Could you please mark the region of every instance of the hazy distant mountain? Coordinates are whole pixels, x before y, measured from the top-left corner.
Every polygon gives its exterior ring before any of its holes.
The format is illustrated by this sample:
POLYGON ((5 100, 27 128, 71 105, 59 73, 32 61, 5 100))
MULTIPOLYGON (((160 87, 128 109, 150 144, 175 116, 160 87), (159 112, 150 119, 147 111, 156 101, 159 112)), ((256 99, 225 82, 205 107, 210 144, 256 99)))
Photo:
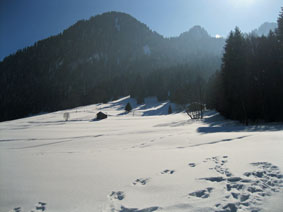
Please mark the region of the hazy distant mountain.
MULTIPOLYGON (((225 41, 223 38, 219 38, 211 37, 205 29, 200 26, 195 26, 188 31, 183 33, 178 37, 175 39, 176 43, 179 47, 182 52, 182 54, 186 54, 195 55, 196 57, 200 57, 206 55, 211 55, 218 56, 222 55, 223 47, 225 43, 225 41)), ((198 58, 193 58, 196 59, 198 58)))
POLYGON ((277 23, 272 23, 266 22, 262 24, 259 28, 252 31, 252 34, 255 35, 260 36, 264 36, 262 35, 267 36, 271 30, 272 31, 274 32, 277 27, 277 23))
POLYGON ((198 25, 197 25, 193 27, 188 31, 183 33, 179 36, 181 39, 188 40, 195 40, 193 41, 205 39, 209 37, 210 37, 208 33, 205 29, 198 25))
POLYGON ((131 83, 131 79, 139 75, 143 76, 145 73, 184 64, 196 67, 207 77, 220 67, 223 47, 225 43, 224 39, 217 39, 212 37, 202 28, 197 26, 175 38, 166 38, 151 30, 144 24, 127 14, 116 12, 109 12, 85 20, 79 21, 58 35, 37 42, 33 45, 5 58, 0 64, 0 83, 1 87, 0 96, 0 110, 3 111, 0 120, 15 118, 43 111, 49 111, 109 100, 115 97, 129 94, 132 86, 125 84, 126 79, 131 83))

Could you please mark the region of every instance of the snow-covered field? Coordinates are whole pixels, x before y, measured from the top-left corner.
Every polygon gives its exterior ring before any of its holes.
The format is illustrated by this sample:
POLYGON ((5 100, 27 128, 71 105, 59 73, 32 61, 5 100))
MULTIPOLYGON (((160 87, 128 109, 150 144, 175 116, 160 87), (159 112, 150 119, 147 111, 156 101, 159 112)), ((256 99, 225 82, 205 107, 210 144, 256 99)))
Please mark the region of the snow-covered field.
POLYGON ((225 120, 215 112, 209 110, 202 121, 190 120, 185 113, 167 115, 168 103, 158 103, 150 100, 144 105, 136 105, 133 100, 127 97, 113 102, 77 108, 70 110, 70 121, 63 121, 63 111, 22 119, 0 123, 0 211, 6 212, 10 211, 87 212, 140 212, 163 211, 169 212, 180 211, 251 211, 280 212, 283 207, 283 125, 243 126, 235 122, 225 120), (93 121, 98 111, 103 111, 109 115, 107 120, 93 121), (134 108, 133 112, 125 115, 124 107, 129 100, 134 108))

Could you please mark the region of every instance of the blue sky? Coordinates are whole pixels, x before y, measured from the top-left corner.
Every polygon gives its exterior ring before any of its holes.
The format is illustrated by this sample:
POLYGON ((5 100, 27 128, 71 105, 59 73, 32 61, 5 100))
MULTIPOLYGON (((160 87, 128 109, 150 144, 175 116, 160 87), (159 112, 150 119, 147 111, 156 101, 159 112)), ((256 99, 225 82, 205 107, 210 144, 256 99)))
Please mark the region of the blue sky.
POLYGON ((153 30, 156 31, 166 37, 176 36, 196 25, 202 25, 213 37, 217 34, 225 36, 237 25, 244 32, 248 32, 258 27, 265 22, 276 22, 280 9, 283 5, 282 0, 0 0, 0 60, 19 49, 32 45, 37 41, 59 33, 79 20, 88 18, 107 11, 119 11, 128 13, 147 25, 153 30))

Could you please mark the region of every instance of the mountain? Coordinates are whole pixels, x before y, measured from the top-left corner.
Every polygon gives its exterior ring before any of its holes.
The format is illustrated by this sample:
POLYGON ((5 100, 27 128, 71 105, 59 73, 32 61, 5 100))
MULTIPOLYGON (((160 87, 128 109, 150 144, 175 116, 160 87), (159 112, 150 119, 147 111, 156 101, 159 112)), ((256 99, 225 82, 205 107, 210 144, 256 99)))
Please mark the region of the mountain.
POLYGON ((271 30, 272 31, 274 32, 277 27, 277 23, 272 23, 266 22, 264 23, 258 28, 252 31, 253 36, 254 35, 261 36, 267 36, 271 30))
MULTIPOLYGON (((99 102, 105 102, 111 99, 137 92, 136 82, 141 83, 143 76, 158 70, 158 77, 171 67, 186 65, 184 69, 197 70, 206 79, 220 67, 222 51, 225 41, 221 39, 212 38, 205 30, 197 26, 177 37, 171 38, 166 38, 151 30, 144 24, 127 14, 118 12, 109 12, 84 20, 79 21, 58 35, 36 42, 33 46, 23 49, 5 58, 0 64, 0 83, 1 87, 0 96, 0 108, 3 112, 0 116, 0 120, 9 120, 41 112, 51 111, 99 102)), ((168 92, 169 87, 164 87, 163 94, 168 92)), ((144 95, 152 95, 150 90, 144 95)), ((153 78, 148 75, 148 79, 153 78)))
POLYGON ((225 42, 223 38, 218 39, 220 38, 211 37, 205 29, 200 26, 194 26, 194 27, 189 30, 189 31, 182 33, 179 37, 175 38, 175 45, 178 46, 179 50, 181 50, 181 54, 187 55, 191 56, 188 58, 194 58, 194 60, 198 59, 204 56, 214 56, 218 57, 222 55, 223 47, 225 42))

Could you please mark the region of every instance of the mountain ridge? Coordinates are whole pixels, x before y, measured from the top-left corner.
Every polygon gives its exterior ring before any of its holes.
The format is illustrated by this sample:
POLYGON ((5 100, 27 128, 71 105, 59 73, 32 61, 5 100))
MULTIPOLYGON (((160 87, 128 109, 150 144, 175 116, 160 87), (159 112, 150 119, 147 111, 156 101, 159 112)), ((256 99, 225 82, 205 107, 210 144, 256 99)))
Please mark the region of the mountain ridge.
POLYGON ((273 22, 266 22, 262 24, 256 29, 252 30, 251 34, 253 35, 260 36, 267 36, 271 30, 272 31, 274 32, 277 27, 277 23, 273 22))
POLYGON ((217 38, 210 36, 202 26, 195 26, 176 37, 166 38, 151 29, 145 24, 128 14, 114 11, 91 17, 87 20, 80 20, 57 35, 38 41, 34 45, 18 51, 14 54, 7 57, 0 63, 0 83, 1 87, 0 96, 0 110, 4 111, 0 116, 0 120, 6 120, 18 118, 44 111, 49 112, 89 104, 108 101, 118 97, 130 95, 141 101, 147 96, 154 95, 162 100, 169 99, 183 104, 186 99, 190 98, 190 101, 196 101, 196 94, 186 94, 189 89, 191 93, 195 93, 196 80, 200 77, 206 80, 221 66, 221 59, 225 42, 224 38, 217 38))
MULTIPOLYGON (((181 69, 185 72, 189 72, 184 70, 193 70, 195 76, 197 72, 207 78, 220 67, 223 48, 225 42, 224 39, 217 39, 210 36, 206 33, 197 41, 192 41, 194 34, 198 32, 197 27, 184 34, 182 40, 181 36, 173 38, 165 38, 161 35, 153 31, 147 26, 128 14, 117 12, 108 12, 88 19, 79 21, 59 34, 37 42, 32 46, 22 49, 4 59, 0 64, 0 82, 1 86, 0 97, 1 102, 0 109, 5 112, 0 119, 4 120, 16 118, 44 111, 51 111, 93 103, 104 102, 117 97, 131 94, 140 96, 151 95, 152 90, 140 95, 140 91, 136 91, 136 79, 140 83, 138 79, 147 77, 152 82, 150 75, 157 70, 159 76, 166 72, 169 78, 170 67, 183 66, 189 66, 181 69), (121 87, 121 83, 126 84, 121 87)), ((166 88, 160 90, 162 96, 166 96, 169 90, 173 93, 174 88, 169 88, 169 81, 166 88)), ((191 76, 186 74, 188 78, 196 78, 191 76)))
MULTIPOLYGON (((108 20, 108 24, 103 26, 102 26, 98 24, 98 27, 102 27, 109 26, 109 30, 114 24, 116 30, 120 32, 124 32, 123 31, 120 27, 119 25, 119 30, 117 30, 117 26, 115 22, 111 19, 116 16, 129 19, 133 22, 135 22, 140 25, 144 27, 148 32, 151 32, 160 37, 167 40, 168 39, 177 39, 184 36, 184 35, 189 34, 197 33, 196 29, 201 28, 205 33, 207 37, 215 38, 213 36, 209 35, 209 33, 202 27, 198 25, 196 25, 192 27, 186 31, 177 36, 166 37, 159 33, 155 31, 150 29, 147 25, 137 20, 137 19, 130 15, 126 13, 114 11, 110 11, 112 12, 108 12, 93 16, 88 19, 84 19, 77 21, 77 22, 66 29, 65 28, 62 32, 55 35, 50 36, 47 38, 36 41, 33 45, 28 46, 22 49, 20 49, 16 52, 9 55, 4 58, 1 62, 3 62, 7 57, 15 55, 18 51, 21 51, 31 47, 37 44, 55 37, 64 35, 68 36, 70 34, 74 33, 74 29, 84 27, 88 25, 88 26, 95 25, 98 21, 99 20, 107 18, 108 20)), ((91 27, 89 32, 92 32, 91 27)), ((79 35, 78 33, 75 35, 79 35)), ((70 37, 72 38, 74 35, 70 37)), ((116 20, 118 19, 113 19, 116 20)))

